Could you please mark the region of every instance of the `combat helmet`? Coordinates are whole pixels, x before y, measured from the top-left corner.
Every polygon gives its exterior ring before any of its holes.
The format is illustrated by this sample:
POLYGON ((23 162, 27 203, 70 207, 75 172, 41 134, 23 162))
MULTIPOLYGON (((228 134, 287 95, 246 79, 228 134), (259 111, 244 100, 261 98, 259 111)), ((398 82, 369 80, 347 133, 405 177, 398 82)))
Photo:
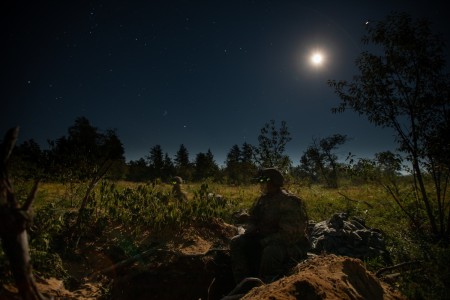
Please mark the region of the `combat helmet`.
POLYGON ((183 183, 183 179, 181 177, 177 176, 176 176, 172 179, 172 183, 175 184, 181 184, 183 183))
POLYGON ((281 172, 275 168, 264 168, 258 172, 257 180, 261 183, 270 181, 273 184, 280 187, 283 186, 284 180, 284 178, 281 172))

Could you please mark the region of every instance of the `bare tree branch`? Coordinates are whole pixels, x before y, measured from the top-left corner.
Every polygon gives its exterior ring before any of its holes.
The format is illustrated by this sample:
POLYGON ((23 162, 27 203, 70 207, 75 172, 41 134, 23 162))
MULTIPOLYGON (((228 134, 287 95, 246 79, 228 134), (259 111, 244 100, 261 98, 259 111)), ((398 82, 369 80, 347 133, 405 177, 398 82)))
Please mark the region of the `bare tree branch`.
POLYGON ((25 300, 41 300, 48 299, 39 293, 32 272, 26 228, 29 223, 30 219, 28 212, 35 197, 37 189, 36 183, 31 193, 22 209, 20 208, 9 180, 6 166, 18 136, 19 129, 16 127, 8 131, 1 146, 0 181, 0 235, 2 247, 6 256, 10 262, 12 272, 21 298, 25 300))

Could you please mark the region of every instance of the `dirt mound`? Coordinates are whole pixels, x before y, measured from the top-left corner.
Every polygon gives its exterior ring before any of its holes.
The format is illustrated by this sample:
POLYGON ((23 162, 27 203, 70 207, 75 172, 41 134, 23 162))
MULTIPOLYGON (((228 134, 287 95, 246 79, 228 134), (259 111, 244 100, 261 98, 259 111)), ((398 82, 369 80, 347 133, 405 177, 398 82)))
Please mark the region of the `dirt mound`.
POLYGON ((164 229, 157 232, 152 232, 146 239, 142 241, 142 245, 160 245, 169 250, 178 251, 187 254, 193 254, 204 253, 212 248, 228 249, 230 239, 238 233, 236 227, 225 222, 219 219, 212 219, 209 221, 193 222, 180 228, 173 229, 169 228, 164 229))
MULTIPOLYGON (((35 278, 37 287, 41 294, 48 297, 52 297, 53 299, 76 300, 92 300, 99 299, 103 293, 100 285, 93 283, 87 283, 83 284, 80 288, 74 291, 70 291, 65 288, 64 283, 60 280, 54 278, 44 279, 36 277, 38 278, 35 278)), ((20 300, 16 287, 9 285, 4 285, 0 293, 0 300, 20 300)))
POLYGON ((181 299, 219 299, 233 288, 234 284, 230 266, 230 259, 227 253, 213 251, 205 255, 186 255, 170 253, 164 253, 155 257, 153 261, 144 266, 138 267, 128 271, 126 275, 119 278, 113 285, 111 299, 181 299))
POLYGON ((212 220, 207 223, 194 223, 175 232, 169 229, 158 233, 151 237, 145 242, 165 246, 161 248, 156 248, 154 252, 138 264, 131 267, 122 275, 117 278, 113 285, 111 299, 187 299, 219 299, 230 291, 234 285, 230 264, 230 258, 228 249, 229 241, 237 232, 236 227, 227 224, 219 220, 212 220))
POLYGON ((333 255, 317 256, 307 260, 296 267, 292 275, 286 277, 267 285, 255 288, 245 295, 242 299, 277 299, 281 300, 294 299, 405 299, 402 295, 395 291, 386 284, 377 279, 373 274, 367 271, 360 260, 347 257, 341 257, 333 255))

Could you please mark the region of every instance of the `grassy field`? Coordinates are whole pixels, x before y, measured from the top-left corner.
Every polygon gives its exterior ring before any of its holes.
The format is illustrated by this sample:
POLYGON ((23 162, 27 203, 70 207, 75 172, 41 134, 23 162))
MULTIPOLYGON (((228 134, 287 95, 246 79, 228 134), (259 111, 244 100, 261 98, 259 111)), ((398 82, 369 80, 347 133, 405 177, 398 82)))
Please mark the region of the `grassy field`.
MULTIPOLYGON (((285 189, 304 200, 307 206, 309 218, 316 221, 328 219, 336 212, 346 212, 350 215, 363 217, 370 227, 376 227, 389 232, 392 226, 396 227, 401 225, 400 211, 387 193, 381 188, 373 185, 345 186, 338 189, 327 189, 318 185, 304 186, 288 184, 285 189)), ((34 206, 36 211, 50 204, 57 205, 62 210, 78 208, 86 188, 86 184, 41 183, 39 188, 34 206)), ((237 209, 247 209, 260 194, 259 185, 233 186, 207 182, 202 184, 207 184, 207 191, 215 194, 219 194, 234 204, 237 209)), ((108 182, 100 183, 95 190, 95 195, 102 194, 101 187, 107 185, 119 195, 126 190, 135 190, 140 187, 148 189, 150 197, 156 195, 170 197, 171 185, 162 183, 157 185, 120 181, 113 183, 108 182)), ((201 189, 202 183, 183 184, 183 189, 187 192, 190 200, 194 200, 201 189)), ((24 200, 28 191, 31 187, 31 183, 20 184, 16 191, 24 200)))
MULTIPOLYGON (((408 223, 397 206, 384 189, 374 185, 343 186, 338 189, 328 189, 318 185, 306 186, 295 184, 288 184, 285 188, 305 201, 309 218, 317 222, 328 219, 335 213, 345 212, 352 216, 357 216, 365 219, 368 226, 380 229, 389 237, 395 238, 400 232, 408 229, 408 223)), ((171 185, 162 183, 157 185, 120 181, 115 183, 106 181, 98 184, 93 195, 98 216, 120 202, 112 198, 121 198, 123 202, 132 202, 136 209, 140 206, 145 209, 144 204, 150 200, 153 207, 158 203, 175 202, 170 197, 171 185)), ((183 188, 187 193, 190 200, 194 201, 205 196, 201 193, 209 193, 220 194, 231 203, 230 209, 222 215, 227 218, 227 213, 247 209, 260 194, 259 185, 233 186, 207 182, 209 183, 192 183, 184 184, 183 188)), ((86 189, 86 184, 82 183, 65 184, 59 183, 42 183, 39 188, 34 206, 37 212, 50 206, 61 213, 70 210, 75 210, 79 207, 86 189)), ((18 184, 16 191, 21 198, 25 199, 32 183, 18 184)), ((134 220, 138 224, 143 220, 134 220)), ((164 210, 159 209, 162 215, 164 210)))
MULTIPOLYGON (((398 284, 405 294, 412 298, 445 298, 447 294, 445 287, 448 283, 450 253, 447 248, 437 247, 416 236, 407 219, 385 190, 375 185, 343 185, 338 189, 329 189, 316 185, 309 186, 291 183, 286 186, 287 190, 303 199, 306 204, 309 218, 317 222, 329 219, 334 213, 345 212, 350 216, 364 218, 367 226, 378 229, 383 232, 394 263, 409 261, 421 261, 421 271, 404 276, 398 284)), ((194 220, 206 220, 212 217, 221 218, 227 222, 232 222, 234 212, 246 210, 260 194, 259 185, 239 186, 231 186, 209 182, 184 184, 183 188, 187 192, 189 200, 188 204, 180 204, 170 195, 171 185, 161 183, 156 185, 139 183, 102 181, 98 184, 90 197, 87 208, 82 215, 79 231, 90 230, 92 224, 98 227, 109 222, 121 223, 134 229, 135 234, 139 234, 141 227, 160 229, 167 226, 181 226, 194 220), (227 201, 227 205, 223 206, 207 199, 210 193, 222 195, 227 201)), ((60 257, 71 251, 63 246, 68 227, 73 224, 87 187, 86 183, 63 184, 59 183, 41 183, 34 206, 35 220, 30 232, 31 240, 30 246, 35 268, 44 275, 65 276, 60 257)), ((23 201, 31 187, 31 183, 21 183, 15 182, 16 194, 23 201)), ((366 261, 367 267, 373 271, 385 266, 380 261, 366 261)), ((0 255, 0 264, 6 258, 0 255)))

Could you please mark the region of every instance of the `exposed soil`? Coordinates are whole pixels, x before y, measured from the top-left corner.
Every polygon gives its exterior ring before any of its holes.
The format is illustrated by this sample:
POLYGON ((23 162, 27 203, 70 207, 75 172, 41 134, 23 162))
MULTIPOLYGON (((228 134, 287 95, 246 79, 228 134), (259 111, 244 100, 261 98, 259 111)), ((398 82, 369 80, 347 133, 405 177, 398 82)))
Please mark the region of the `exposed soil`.
POLYGON ((154 253, 147 258, 145 262, 128 269, 126 274, 117 279, 112 288, 111 299, 196 299, 219 299, 233 288, 234 284, 230 266, 230 260, 228 246, 230 238, 237 234, 236 228, 217 220, 212 220, 211 222, 192 225, 174 233, 169 230, 149 239, 164 247, 156 249, 154 253))
POLYGON ((371 273, 367 271, 360 260, 352 258, 332 255, 325 256, 317 256, 306 261, 297 266, 291 275, 267 285, 255 288, 245 295, 242 299, 276 299, 280 300, 305 299, 401 299, 405 299, 399 292, 394 290, 385 283, 382 282, 371 273))
MULTIPOLYGON (((139 236, 139 240, 130 241, 130 245, 139 246, 140 253, 144 252, 141 256, 137 256, 130 260, 123 249, 123 242, 130 229, 112 225, 101 235, 94 234, 81 245, 78 259, 66 262, 66 268, 71 274, 77 284, 69 291, 59 279, 37 279, 38 288, 43 294, 52 296, 56 299, 168 299, 220 299, 228 294, 234 286, 230 265, 228 247, 230 238, 237 234, 237 228, 218 220, 208 222, 194 223, 181 230, 166 229, 158 232, 144 231, 139 236), (126 262, 114 268, 109 267, 125 260, 126 262)), ((243 299, 402 299, 401 295, 365 269, 361 261, 356 259, 332 255, 313 257, 295 267, 292 274, 270 284, 255 288, 245 295, 243 299)), ((15 288, 9 285, 0 290, 0 299, 18 299, 15 288)))

